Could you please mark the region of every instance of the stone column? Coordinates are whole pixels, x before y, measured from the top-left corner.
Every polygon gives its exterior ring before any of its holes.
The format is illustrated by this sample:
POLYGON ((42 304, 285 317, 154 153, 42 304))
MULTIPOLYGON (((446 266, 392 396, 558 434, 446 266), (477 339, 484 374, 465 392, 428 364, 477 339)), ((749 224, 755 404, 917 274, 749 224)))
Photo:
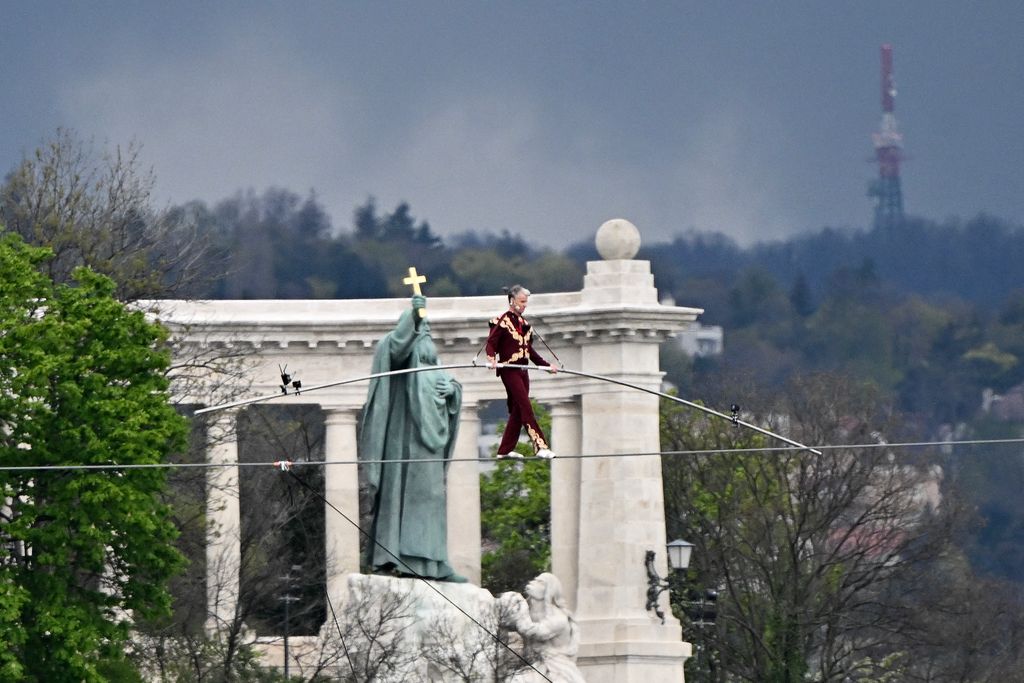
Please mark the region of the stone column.
POLYGON ((207 468, 206 485, 206 506, 207 528, 206 559, 207 629, 213 631, 228 627, 235 619, 239 594, 241 556, 240 537, 240 507, 238 473, 238 449, 236 429, 236 414, 233 410, 215 414, 207 432, 207 461, 218 466, 207 468))
POLYGON ((354 525, 359 523, 359 482, 357 460, 357 434, 356 430, 358 410, 354 408, 325 408, 325 498, 331 505, 325 505, 325 533, 326 591, 336 610, 346 599, 346 574, 360 571, 360 537, 358 528, 354 525), (339 514, 339 509, 348 519, 339 514))
POLYGON ((577 603, 576 589, 578 578, 578 547, 581 459, 577 457, 581 454, 581 413, 579 399, 551 403, 552 433, 552 448, 557 455, 551 464, 551 545, 552 571, 561 581, 567 602, 571 610, 575 611, 577 603))
POLYGON ((455 571, 479 586, 481 577, 480 469, 478 445, 481 429, 476 403, 463 402, 459 430, 453 456, 455 461, 449 464, 447 472, 447 532, 449 561, 455 571))
MULTIPOLYGON (((588 683, 682 683, 684 659, 691 653, 689 644, 682 642, 680 623, 671 615, 666 594, 661 595, 661 606, 667 616, 665 625, 646 607, 647 578, 644 563, 646 550, 656 551, 658 573, 666 575, 664 507, 660 455, 584 459, 581 463, 579 551, 579 574, 576 617, 582 629, 578 663, 588 683)), ((632 312, 659 306, 648 262, 631 260, 636 249, 619 249, 625 229, 637 230, 625 221, 609 221, 598 231, 598 249, 607 260, 589 263, 581 301, 594 312, 593 336, 581 348, 581 369, 657 390, 660 384, 657 339, 637 334, 630 322, 632 312), (618 241, 602 241, 602 234, 610 225, 618 241), (602 313, 614 320, 614 325, 601 324, 602 313)), ((659 449, 658 397, 611 383, 586 389, 582 399, 582 452, 587 453, 657 453, 659 449)))

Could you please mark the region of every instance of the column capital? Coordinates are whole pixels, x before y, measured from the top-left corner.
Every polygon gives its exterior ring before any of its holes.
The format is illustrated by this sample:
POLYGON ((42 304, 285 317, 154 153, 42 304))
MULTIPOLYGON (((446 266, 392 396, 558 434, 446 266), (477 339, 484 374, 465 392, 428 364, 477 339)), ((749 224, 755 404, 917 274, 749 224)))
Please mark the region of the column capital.
POLYGON ((576 396, 545 400, 544 403, 549 409, 552 417, 576 417, 581 415, 582 408, 580 398, 577 394, 576 396))
POLYGON ((475 392, 468 392, 464 390, 462 396, 462 400, 461 407, 462 411, 472 411, 474 414, 478 412, 480 403, 490 399, 482 399, 477 396, 475 392))
POLYGON ((325 425, 351 425, 357 422, 361 407, 353 406, 320 406, 324 413, 324 417, 325 425))

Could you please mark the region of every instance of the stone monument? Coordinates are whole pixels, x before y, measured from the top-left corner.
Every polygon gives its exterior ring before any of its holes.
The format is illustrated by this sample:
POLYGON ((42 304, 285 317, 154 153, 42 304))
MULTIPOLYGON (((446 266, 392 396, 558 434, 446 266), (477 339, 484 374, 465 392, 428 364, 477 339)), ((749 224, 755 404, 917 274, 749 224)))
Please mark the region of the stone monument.
MULTIPOLYGON (((652 453, 648 456, 557 458, 552 462, 552 572, 562 580, 566 604, 573 610, 580 637, 577 665, 589 683, 680 683, 683 678, 683 661, 691 653, 662 593, 666 624, 647 610, 646 550, 655 550, 658 573, 666 575, 664 510, 659 451, 658 398, 636 390, 561 373, 554 378, 543 374, 531 388, 534 398, 552 410, 551 446, 559 455, 652 453)), ((222 390, 237 396, 274 395, 275 404, 315 404, 325 413, 325 590, 335 608, 347 603, 351 589, 367 596, 368 586, 350 584, 350 576, 360 570, 360 533, 349 520, 359 518, 357 452, 359 415, 368 395, 365 385, 332 381, 368 373, 380 340, 396 328, 396 319, 413 316, 408 300, 169 301, 147 302, 172 332, 177 361, 227 354, 237 356, 245 368, 227 381, 217 374, 174 383, 178 402, 214 406, 222 390), (321 391, 281 394, 278 369, 285 364, 300 371, 308 383, 329 382, 321 391)), ((695 321, 702 310, 660 303, 648 262, 635 259, 640 246, 639 232, 630 222, 616 218, 600 227, 595 242, 602 259, 588 263, 582 290, 533 294, 530 301, 535 323, 568 367, 659 390, 658 344, 695 321)), ((482 429, 481 410, 490 401, 505 400, 504 388, 486 368, 472 367, 450 371, 461 386, 461 413, 447 477, 447 563, 458 573, 480 583, 480 541, 478 440, 482 429)), ((216 427, 226 435, 211 447, 207 457, 220 466, 209 473, 208 585, 227 587, 207 600, 212 623, 223 623, 235 614, 240 582, 240 518, 248 502, 239 499, 236 484, 245 453, 232 435, 238 410, 218 410, 216 427)), ((486 320, 506 304, 501 296, 431 298, 430 333, 447 360, 470 360, 487 338, 486 320)), ((435 586, 454 595, 463 608, 481 599, 469 583, 401 581, 402 585, 435 586)), ((362 582, 399 582, 391 576, 363 576, 362 582)))
MULTIPOLYGON (((359 442, 359 457, 372 502, 371 542, 366 555, 370 571, 458 582, 466 581, 448 564, 447 541, 446 471, 456 443, 461 405, 461 385, 443 370, 426 371, 374 378, 370 382, 359 442)), ((379 341, 373 360, 372 373, 379 374, 401 369, 424 368, 438 364, 437 350, 430 333, 430 322, 422 315, 427 301, 421 294, 412 296, 412 306, 401 314, 395 328, 379 341)))

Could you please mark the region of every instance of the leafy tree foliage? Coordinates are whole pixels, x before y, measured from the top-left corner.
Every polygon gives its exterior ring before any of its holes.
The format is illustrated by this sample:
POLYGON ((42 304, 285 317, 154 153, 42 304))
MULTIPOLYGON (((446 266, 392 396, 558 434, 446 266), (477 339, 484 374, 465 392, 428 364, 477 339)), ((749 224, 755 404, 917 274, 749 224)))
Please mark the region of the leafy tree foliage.
POLYGON ((377 216, 375 199, 370 198, 365 204, 357 208, 355 214, 355 235, 360 240, 374 240, 411 243, 429 247, 440 246, 442 240, 433 234, 427 221, 422 221, 417 225, 410 212, 410 206, 403 202, 391 213, 383 216, 377 216))
MULTIPOLYGON (((828 228, 783 240, 758 244, 743 249, 725 235, 690 232, 678 235, 671 242, 644 246, 639 257, 650 259, 659 289, 682 303, 688 299, 695 282, 712 280, 727 288, 740 272, 756 266, 790 288, 802 279, 813 302, 826 288, 835 271, 871 262, 879 279, 903 292, 937 300, 960 298, 988 310, 998 308, 1019 285, 1018 265, 1024 257, 1024 227, 982 213, 967 221, 951 219, 941 223, 910 217, 896 230, 861 230, 828 228)), ((717 323, 728 309, 712 304, 718 297, 702 297, 695 305, 707 307, 709 314, 705 318, 717 323)), ((568 251, 578 262, 594 256, 592 247, 579 244, 568 251)))
POLYGON ((545 252, 526 258, 508 257, 499 251, 467 249, 458 253, 453 259, 452 267, 456 281, 467 295, 501 294, 501 287, 516 283, 525 284, 534 292, 562 291, 577 291, 582 285, 582 273, 573 263, 564 257, 550 252, 545 252))
MULTIPOLYGON (((173 545, 175 530, 158 498, 164 482, 163 470, 154 468, 114 470, 11 470, 0 472, 3 499, 0 556, 0 631, 3 635, 0 666, 6 680, 49 681, 100 681, 100 666, 115 666, 133 618, 165 612, 170 604, 166 583, 183 562, 173 545)), ((38 268, 47 269, 47 252, 27 247, 13 235, 0 240, 0 451, 0 460, 5 466, 124 465, 156 464, 182 445, 187 424, 170 406, 165 372, 170 358, 161 347, 165 332, 116 300, 113 282, 84 268, 73 271, 69 284, 56 284, 38 268)))
MULTIPOLYGON (((484 551, 481 562, 483 586, 495 594, 507 591, 520 591, 539 573, 548 570, 550 563, 550 462, 528 457, 523 460, 505 459, 497 462, 494 470, 481 476, 481 523, 484 542, 484 551)), ((534 401, 533 408, 539 423, 546 433, 550 433, 550 413, 534 401)), ((515 451, 527 456, 532 456, 532 446, 520 442, 515 451)), ((505 426, 499 424, 499 433, 505 426)))
POLYGON ((855 266, 842 267, 833 272, 812 310, 802 284, 785 297, 781 284, 762 268, 737 271, 734 281, 727 279, 716 289, 711 281, 693 280, 699 298, 707 296, 710 302, 685 302, 707 306, 705 318, 716 319, 726 327, 725 354, 719 359, 705 359, 693 371, 693 386, 714 396, 719 368, 758 377, 765 387, 780 388, 793 374, 838 370, 867 379, 892 396, 899 408, 917 424, 923 435, 977 418, 984 390, 1007 391, 1024 381, 1022 325, 1015 317, 1016 298, 1011 293, 1004 308, 988 312, 961 301, 937 301, 902 291, 893 283, 881 278, 873 261, 864 261, 855 266))

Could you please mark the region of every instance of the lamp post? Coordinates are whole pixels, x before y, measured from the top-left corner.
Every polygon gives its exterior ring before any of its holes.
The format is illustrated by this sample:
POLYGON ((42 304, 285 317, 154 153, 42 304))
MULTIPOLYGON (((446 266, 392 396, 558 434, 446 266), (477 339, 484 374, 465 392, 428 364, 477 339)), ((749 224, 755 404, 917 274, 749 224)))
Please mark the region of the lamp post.
MULTIPOLYGON (((645 565, 648 577, 647 601, 646 609, 654 611, 664 625, 665 615, 658 605, 658 599, 661 593, 669 589, 671 585, 667 579, 662 579, 658 574, 654 566, 655 551, 648 549, 645 553, 645 565)), ((684 570, 688 567, 694 544, 677 539, 666 544, 666 552, 668 556, 670 571, 684 570)))
MULTIPOLYGON (((699 590, 692 588, 685 591, 685 601, 677 596, 677 604, 700 632, 696 646, 698 667, 701 661, 701 653, 705 648, 702 630, 706 626, 713 625, 717 617, 717 604, 718 593, 714 590, 699 590)), ((661 593, 672 588, 672 583, 667 579, 661 579, 654 566, 655 554, 654 550, 646 550, 645 555, 645 564, 648 577, 647 604, 645 609, 654 611, 664 625, 665 615, 658 605, 658 599, 661 593)), ((688 569, 694 544, 677 539, 666 544, 666 551, 670 570, 674 572, 688 569)), ((709 652, 707 660, 711 679, 715 679, 715 663, 709 652)))
POLYGON ((285 585, 285 594, 280 599, 284 604, 284 626, 283 653, 284 657, 283 664, 284 676, 286 680, 289 678, 289 646, 290 624, 290 602, 297 601, 301 598, 290 594, 293 587, 293 572, 301 572, 303 566, 297 565, 292 565, 289 572, 281 578, 285 585))

